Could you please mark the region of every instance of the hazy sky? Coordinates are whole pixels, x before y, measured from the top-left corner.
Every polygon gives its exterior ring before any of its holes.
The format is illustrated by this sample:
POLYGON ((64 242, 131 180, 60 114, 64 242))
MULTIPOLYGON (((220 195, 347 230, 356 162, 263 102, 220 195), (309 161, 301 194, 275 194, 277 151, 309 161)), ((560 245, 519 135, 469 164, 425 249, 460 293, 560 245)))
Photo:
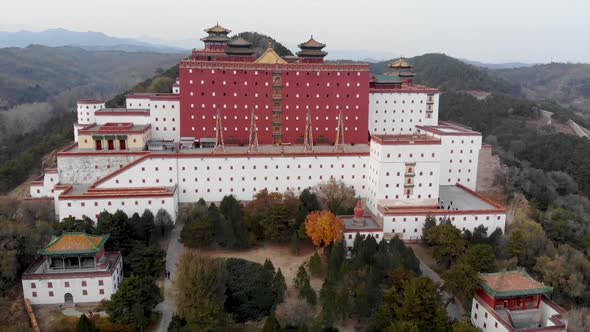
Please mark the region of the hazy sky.
POLYGON ((235 32, 254 31, 268 34, 293 49, 299 43, 308 39, 310 34, 328 45, 327 50, 363 50, 412 56, 430 52, 443 52, 456 57, 489 62, 506 62, 510 61, 537 62, 561 61, 590 62, 590 0, 549 1, 545 0, 377 0, 272 0, 171 0, 165 1, 137 0, 23 0, 13 1, 3 0, 0 9, 0 30, 16 30, 21 29, 40 30, 59 27, 79 31, 100 31, 113 36, 124 37, 148 36, 168 40, 195 39, 194 46, 200 48, 202 44, 198 39, 204 35, 203 29, 217 22, 235 32))

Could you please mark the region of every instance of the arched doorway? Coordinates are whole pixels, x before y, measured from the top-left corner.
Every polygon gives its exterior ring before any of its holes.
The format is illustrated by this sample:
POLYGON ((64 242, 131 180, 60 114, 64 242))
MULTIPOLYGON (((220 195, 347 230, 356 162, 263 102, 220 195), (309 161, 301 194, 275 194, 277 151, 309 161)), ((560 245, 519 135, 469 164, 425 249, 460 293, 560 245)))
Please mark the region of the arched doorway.
POLYGON ((71 293, 66 293, 64 296, 64 305, 67 306, 73 307, 74 303, 73 296, 71 293))

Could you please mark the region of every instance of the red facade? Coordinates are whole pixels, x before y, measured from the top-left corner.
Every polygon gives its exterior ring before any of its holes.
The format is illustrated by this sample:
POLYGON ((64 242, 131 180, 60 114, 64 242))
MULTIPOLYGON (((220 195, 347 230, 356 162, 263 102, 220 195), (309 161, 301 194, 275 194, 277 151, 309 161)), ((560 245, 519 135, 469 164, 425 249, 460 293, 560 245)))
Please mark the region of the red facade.
POLYGON ((250 62, 216 61, 182 61, 180 69, 181 137, 215 137, 215 116, 219 109, 222 117, 223 134, 225 141, 247 143, 250 129, 250 116, 253 108, 257 116, 258 137, 260 144, 271 144, 276 141, 273 138, 273 120, 276 131, 277 117, 273 118, 273 110, 280 109, 280 130, 283 143, 302 144, 304 134, 306 110, 310 109, 312 121, 313 137, 317 142, 333 143, 336 137, 337 117, 342 110, 345 143, 368 143, 368 122, 369 66, 364 64, 291 63, 274 65, 250 62))

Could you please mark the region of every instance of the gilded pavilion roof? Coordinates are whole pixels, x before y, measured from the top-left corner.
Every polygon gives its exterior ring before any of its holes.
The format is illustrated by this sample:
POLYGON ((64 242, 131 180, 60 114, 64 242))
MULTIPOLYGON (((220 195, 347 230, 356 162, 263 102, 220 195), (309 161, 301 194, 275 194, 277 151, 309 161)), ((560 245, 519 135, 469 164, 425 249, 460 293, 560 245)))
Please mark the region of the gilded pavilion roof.
POLYGON ((506 271, 495 273, 480 273, 481 285, 484 290, 495 297, 503 297, 523 295, 543 294, 552 291, 552 288, 547 286, 535 280, 522 269, 517 269, 519 270, 506 271))
POLYGON ((108 239, 110 235, 91 235, 81 232, 66 232, 58 237, 54 237, 45 248, 38 250, 38 253, 44 255, 82 254, 85 253, 98 253, 103 248, 105 243, 108 239))
POLYGON ((412 66, 409 62, 402 58, 399 58, 390 64, 389 67, 394 68, 411 68, 412 66))
POLYGON ((217 23, 216 25, 212 27, 205 30, 205 32, 210 33, 222 33, 227 34, 231 32, 232 31, 221 26, 217 23))
POLYGON ((259 58, 255 60, 256 63, 271 64, 286 64, 287 62, 278 55, 273 49, 269 47, 259 58))

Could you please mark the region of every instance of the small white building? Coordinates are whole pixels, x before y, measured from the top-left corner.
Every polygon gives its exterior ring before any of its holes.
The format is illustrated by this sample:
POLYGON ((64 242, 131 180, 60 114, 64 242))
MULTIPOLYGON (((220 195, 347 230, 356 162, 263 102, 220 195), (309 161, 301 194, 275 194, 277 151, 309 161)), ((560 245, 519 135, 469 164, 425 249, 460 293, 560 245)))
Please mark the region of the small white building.
POLYGON ((471 315, 471 323, 485 332, 490 331, 505 331, 514 332, 518 331, 537 332, 551 331, 558 332, 567 330, 567 322, 564 318, 565 310, 551 300, 547 296, 553 289, 536 281, 522 269, 510 271, 505 271, 497 273, 480 273, 481 287, 477 289, 472 302, 471 315))
POLYGON ((22 277, 23 295, 34 305, 54 304, 72 306, 78 303, 96 303, 110 298, 118 289, 119 285, 123 278, 123 266, 121 252, 105 252, 104 246, 110 235, 90 235, 78 232, 69 232, 53 238, 47 246, 37 252, 41 255, 37 259, 24 273, 22 277))

